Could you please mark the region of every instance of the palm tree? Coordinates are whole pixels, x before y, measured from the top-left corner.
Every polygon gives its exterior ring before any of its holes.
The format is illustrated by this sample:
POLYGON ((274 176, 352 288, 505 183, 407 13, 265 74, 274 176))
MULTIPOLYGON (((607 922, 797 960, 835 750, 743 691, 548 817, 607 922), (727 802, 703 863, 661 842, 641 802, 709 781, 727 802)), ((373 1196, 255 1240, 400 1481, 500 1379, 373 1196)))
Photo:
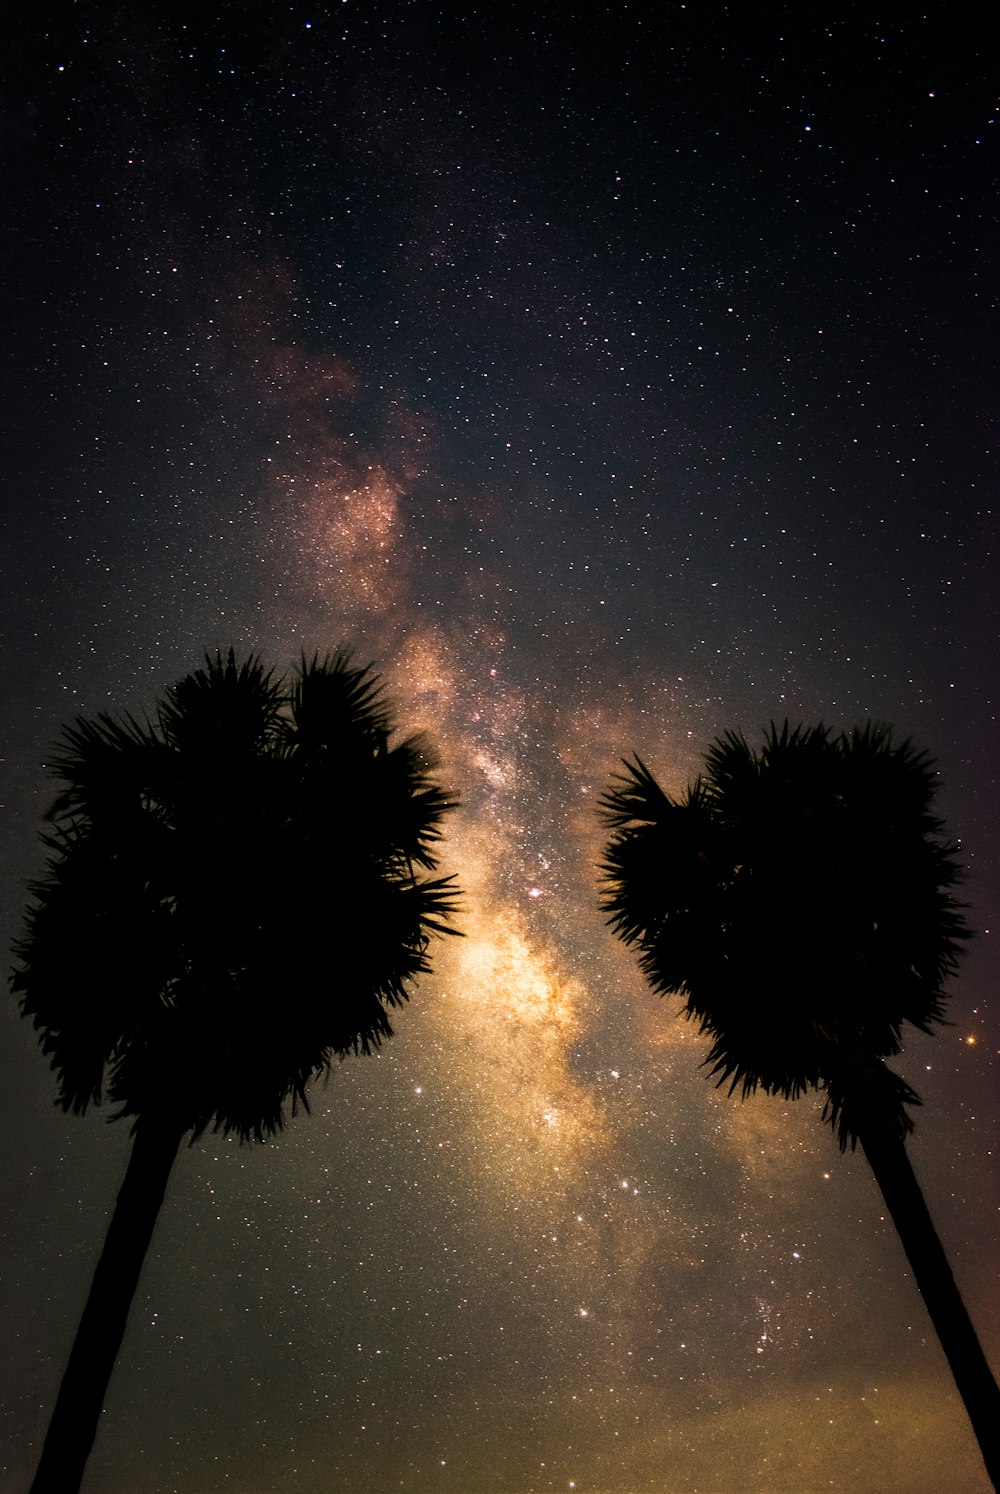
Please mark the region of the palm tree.
POLYGON ((825 726, 776 729, 773 724, 758 753, 734 732, 714 742, 702 775, 679 801, 666 796, 639 757, 627 762, 600 803, 609 830, 601 904, 616 935, 639 952, 641 967, 654 991, 682 996, 682 1013, 713 1041, 706 1062, 719 1083, 746 1096, 758 1089, 790 1099, 819 1090, 842 1150, 861 1143, 893 1219, 972 1422, 992 1480, 1000 1488, 1000 1394, 966 1312, 903 1145, 920 1098, 885 1062, 900 1052, 905 1021, 927 1033, 944 1020, 944 987, 969 931, 951 892, 960 876, 955 846, 941 840, 942 823, 932 810, 936 774, 931 759, 908 742, 895 746, 887 729, 871 726, 834 738, 825 726))
POLYGON ((51 1422, 31 1494, 78 1490, 146 1251, 180 1142, 212 1129, 257 1142, 281 1129, 287 1106, 308 1108, 306 1086, 339 1056, 377 1049, 392 1033, 388 1011, 406 1001, 410 982, 429 969, 428 938, 448 932, 457 894, 451 879, 434 878, 442 818, 456 803, 433 779, 431 757, 419 737, 391 743, 393 724, 376 676, 343 654, 303 661, 289 689, 254 657, 238 664, 231 649, 169 688, 152 721, 103 715, 68 726, 53 768, 64 787, 51 810, 47 869, 34 887, 12 982, 58 1077, 58 1104, 79 1114, 106 1098, 130 1124, 135 1141, 51 1422))

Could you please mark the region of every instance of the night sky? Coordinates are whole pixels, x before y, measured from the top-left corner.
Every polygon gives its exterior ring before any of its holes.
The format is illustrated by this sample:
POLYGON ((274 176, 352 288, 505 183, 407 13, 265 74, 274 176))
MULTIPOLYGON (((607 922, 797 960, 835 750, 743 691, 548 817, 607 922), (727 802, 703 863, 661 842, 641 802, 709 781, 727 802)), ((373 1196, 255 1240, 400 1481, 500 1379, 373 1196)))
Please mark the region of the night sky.
MULTIPOLYGON (((5 10, 0 113, 2 908, 5 968, 54 786, 43 765, 64 720, 103 709, 140 709, 217 647, 259 652, 282 668, 346 641, 382 671, 405 730, 428 730, 462 803, 442 855, 465 889, 464 940, 444 941, 380 1056, 345 1061, 274 1144, 248 1148, 210 1134, 179 1156, 88 1470, 86 1494, 537 1494, 962 1493, 989 1488, 963 1409, 864 1158, 839 1153, 818 1101, 728 1100, 698 1066, 708 1046, 645 986, 598 911, 599 793, 633 749, 678 793, 717 733, 780 721, 889 722, 938 758, 942 811, 961 844, 974 942, 953 989, 952 1026, 909 1042, 900 1068, 925 1098, 910 1151, 986 1351, 1000 1365, 997 1277, 1000 1011, 990 929, 1000 915, 996 400, 1000 391, 997 63, 987 15, 938 5, 891 24, 866 7, 564 6, 330 5, 56 3, 5 10)), ((63 1116, 33 1033, 7 998, 2 1023, 0 1489, 26 1489, 127 1153, 126 1125, 63 1116)), ((331 982, 350 929, 330 924, 331 982)))

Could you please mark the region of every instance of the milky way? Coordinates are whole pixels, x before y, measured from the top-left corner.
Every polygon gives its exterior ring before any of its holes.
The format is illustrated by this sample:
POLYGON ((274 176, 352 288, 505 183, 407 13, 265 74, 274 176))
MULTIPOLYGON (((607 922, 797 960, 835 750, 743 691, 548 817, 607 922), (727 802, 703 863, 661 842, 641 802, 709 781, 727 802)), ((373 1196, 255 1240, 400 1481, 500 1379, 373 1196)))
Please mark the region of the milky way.
MULTIPOLYGON (((62 721, 78 711, 139 708, 216 646, 258 651, 281 668, 345 644, 380 670, 401 732, 425 732, 460 804, 441 858, 462 888, 461 939, 442 940, 381 1053, 340 1064, 273 1144, 253 1149, 208 1136, 179 1157, 88 1471, 87 1494, 404 1490, 410 1494, 962 1492, 989 1487, 960 1403, 863 1157, 840 1153, 815 1101, 730 1100, 700 1068, 707 1046, 643 980, 599 913, 600 795, 624 754, 640 751, 668 790, 681 792, 717 732, 783 719, 893 722, 941 759, 944 811, 961 841, 976 939, 941 1034, 909 1040, 902 1068, 924 1097, 911 1152, 987 1353, 1000 1346, 995 1275, 998 1028, 989 929, 1000 900, 996 830, 995 331, 987 328, 997 276, 995 90, 987 40, 919 18, 889 29, 853 13, 834 22, 618 14, 465 18, 441 7, 339 6, 180 22, 164 7, 73 6, 15 23, 3 122, 10 176, 1 294, 13 333, 6 350, 4 937, 15 932, 51 786, 41 766, 62 721)), ((126 1151, 124 1129, 54 1113, 44 1060, 10 1008, 4 1025, 3 1296, 8 1321, 0 1484, 26 1488, 126 1151)))

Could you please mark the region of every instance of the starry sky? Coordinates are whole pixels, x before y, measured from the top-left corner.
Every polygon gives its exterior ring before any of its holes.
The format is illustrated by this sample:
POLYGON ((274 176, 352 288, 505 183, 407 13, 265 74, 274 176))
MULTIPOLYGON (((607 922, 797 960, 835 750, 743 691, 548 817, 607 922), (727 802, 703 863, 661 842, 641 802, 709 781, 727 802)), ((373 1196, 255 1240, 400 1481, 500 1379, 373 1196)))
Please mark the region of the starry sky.
MULTIPOLYGON (((344 1062, 277 1141, 254 1149, 211 1135, 179 1155, 85 1482, 86 1494, 381 1494, 942 1493, 990 1487, 948 1371, 863 1157, 839 1154, 816 1100, 730 1102, 698 1068, 706 1046, 644 982, 598 912, 596 800, 623 754, 635 750, 679 793, 717 733, 779 721, 888 722, 932 751, 941 766, 941 808, 962 847, 974 942, 953 989, 952 1026, 909 1043, 900 1068, 925 1098, 910 1151, 992 1363, 1000 1363, 997 1259, 1000 1017, 990 931, 1000 914, 997 760, 998 69, 986 22, 938 5, 889 23, 865 6, 443 6, 433 3, 156 4, 16 3, 5 12, 0 123, 2 793, 0 907, 6 951, 40 860, 36 832, 54 791, 43 764, 62 723, 77 713, 143 707, 215 647, 257 650, 282 667, 346 641, 381 669, 404 728, 428 730, 461 801, 442 858, 465 888, 464 939, 444 942, 380 1056, 344 1062)), ((11 998, 2 1024, 0 1489, 26 1489, 128 1149, 125 1127, 55 1111, 51 1076, 11 998)))

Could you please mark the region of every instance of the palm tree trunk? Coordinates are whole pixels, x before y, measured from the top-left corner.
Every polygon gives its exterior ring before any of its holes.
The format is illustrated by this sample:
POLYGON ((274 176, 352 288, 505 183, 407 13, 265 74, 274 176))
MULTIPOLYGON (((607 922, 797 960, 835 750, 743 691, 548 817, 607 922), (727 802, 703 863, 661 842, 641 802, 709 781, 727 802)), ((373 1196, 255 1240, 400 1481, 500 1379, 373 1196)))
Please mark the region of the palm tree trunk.
POLYGON ((125 1329, 130 1308, 183 1130, 162 1122, 141 1122, 137 1125, 130 1158, 63 1378, 30 1494, 77 1494, 94 1440, 106 1391, 125 1329))
POLYGON ((885 1127, 859 1128, 859 1137, 898 1233, 969 1416, 994 1488, 1000 1490, 1000 1393, 955 1282, 944 1251, 915 1176, 903 1140, 885 1127))

